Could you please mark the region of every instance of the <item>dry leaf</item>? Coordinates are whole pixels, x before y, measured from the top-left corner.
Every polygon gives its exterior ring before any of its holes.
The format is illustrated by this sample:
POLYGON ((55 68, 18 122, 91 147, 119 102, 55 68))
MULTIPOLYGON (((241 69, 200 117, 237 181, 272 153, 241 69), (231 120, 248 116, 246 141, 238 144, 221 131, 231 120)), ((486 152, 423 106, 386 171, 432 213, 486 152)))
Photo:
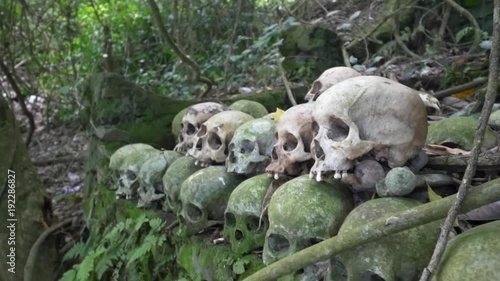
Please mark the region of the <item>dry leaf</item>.
POLYGON ((434 144, 427 144, 429 145, 425 145, 423 149, 426 154, 431 155, 438 155, 442 156, 449 155, 469 155, 471 151, 467 151, 459 148, 450 148, 442 145, 434 144))
POLYGON ((275 121, 279 121, 279 119, 280 119, 282 115, 285 111, 279 108, 277 108, 275 113, 274 115, 274 119, 275 121))
POLYGON ((452 95, 452 97, 455 97, 460 99, 464 99, 473 95, 474 95, 476 89, 475 88, 471 88, 458 93, 452 95))
POLYGON ((459 219, 464 220, 476 220, 480 221, 485 220, 496 220, 500 219, 500 201, 495 202, 473 210, 463 215, 459 215, 459 219))

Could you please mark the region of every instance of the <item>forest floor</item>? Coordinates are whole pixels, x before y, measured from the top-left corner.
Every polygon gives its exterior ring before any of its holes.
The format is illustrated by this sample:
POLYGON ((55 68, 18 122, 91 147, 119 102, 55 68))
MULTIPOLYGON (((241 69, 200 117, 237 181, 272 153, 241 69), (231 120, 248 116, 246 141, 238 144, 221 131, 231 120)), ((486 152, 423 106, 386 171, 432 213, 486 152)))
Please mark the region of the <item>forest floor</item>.
MULTIPOLYGON (((68 122, 64 124, 57 124, 51 117, 47 117, 47 106, 44 99, 36 96, 31 96, 26 99, 28 109, 32 112, 36 126, 36 129, 29 147, 29 153, 32 161, 45 188, 47 195, 51 200, 51 205, 54 217, 57 221, 69 218, 80 218, 82 214, 82 204, 84 180, 84 159, 87 149, 87 141, 79 124, 76 120, 68 122)), ((28 130, 28 122, 17 103, 13 103, 15 113, 20 125, 21 131, 25 137, 28 130)))

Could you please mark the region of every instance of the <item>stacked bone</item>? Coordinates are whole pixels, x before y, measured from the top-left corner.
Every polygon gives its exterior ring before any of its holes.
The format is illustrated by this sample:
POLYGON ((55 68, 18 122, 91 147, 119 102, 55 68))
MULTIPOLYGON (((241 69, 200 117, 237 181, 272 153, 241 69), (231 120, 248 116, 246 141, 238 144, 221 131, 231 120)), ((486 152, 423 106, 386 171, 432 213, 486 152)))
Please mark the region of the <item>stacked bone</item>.
MULTIPOLYGON (((160 151, 144 144, 133 144, 122 147, 111 157, 110 168, 117 171, 118 186, 116 194, 131 199, 137 198, 139 207, 162 206, 163 210, 175 213, 191 234, 223 223, 223 235, 237 254, 246 254, 263 248, 263 262, 268 264, 364 223, 370 219, 391 214, 421 204, 414 200, 397 197, 410 194, 415 186, 415 173, 425 165, 426 155, 421 151, 427 135, 427 121, 426 106, 439 109, 437 100, 386 78, 362 75, 349 68, 337 67, 328 70, 315 81, 306 97, 308 102, 291 107, 275 120, 261 104, 249 101, 239 101, 227 106, 212 102, 199 103, 184 110, 174 119, 173 132, 178 135, 178 143, 173 151, 160 151), (381 198, 365 202, 354 208, 354 195, 376 192, 381 198)), ((363 280, 370 276, 377 276, 385 280, 413 280, 428 262, 439 231, 439 223, 433 223, 388 237, 381 241, 341 255, 332 261, 345 267, 350 280, 363 280)), ((328 268, 328 260, 295 273, 297 280, 320 280, 328 268)), ((341 280, 335 274, 331 272, 333 280, 341 280)))

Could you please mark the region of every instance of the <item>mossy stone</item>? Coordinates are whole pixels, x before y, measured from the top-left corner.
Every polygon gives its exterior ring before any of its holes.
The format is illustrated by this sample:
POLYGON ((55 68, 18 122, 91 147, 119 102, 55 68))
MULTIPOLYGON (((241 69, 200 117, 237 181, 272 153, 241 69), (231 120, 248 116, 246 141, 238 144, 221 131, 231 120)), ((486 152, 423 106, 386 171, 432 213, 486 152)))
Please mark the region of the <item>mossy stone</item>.
MULTIPOLYGON (((474 142, 474 139, 478 124, 478 120, 468 117, 450 117, 431 124, 429 127, 426 144, 440 144, 445 145, 451 143, 465 150, 472 150, 474 142)), ((482 148, 484 150, 491 149, 497 145, 497 136, 489 127, 485 133, 482 148)))
POLYGON ((181 128, 182 120, 189 107, 185 108, 175 115, 175 116, 172 122, 172 133, 174 137, 177 137, 181 131, 181 128))

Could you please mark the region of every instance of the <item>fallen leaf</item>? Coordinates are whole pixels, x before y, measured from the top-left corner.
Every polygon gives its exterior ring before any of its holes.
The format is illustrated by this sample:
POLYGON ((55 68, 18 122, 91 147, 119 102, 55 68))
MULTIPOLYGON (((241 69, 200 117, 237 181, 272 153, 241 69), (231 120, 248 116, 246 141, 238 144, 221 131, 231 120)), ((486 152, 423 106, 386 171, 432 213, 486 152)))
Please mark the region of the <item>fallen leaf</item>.
POLYGON ((473 210, 465 214, 459 216, 458 218, 462 220, 476 220, 480 221, 485 220, 496 220, 500 219, 500 201, 495 202, 473 210))
POLYGON ((475 88, 471 88, 458 93, 452 95, 452 97, 455 97, 460 99, 464 99, 473 95, 474 95, 476 89, 475 88))
POLYGON ((274 115, 274 119, 275 121, 279 121, 279 119, 280 119, 282 115, 285 111, 279 108, 277 108, 275 113, 274 115))
POLYGON ((471 151, 467 151, 459 148, 450 148, 442 145, 434 144, 427 144, 429 145, 425 145, 423 149, 426 154, 431 155, 442 155, 440 156, 449 155, 469 155, 471 151))

